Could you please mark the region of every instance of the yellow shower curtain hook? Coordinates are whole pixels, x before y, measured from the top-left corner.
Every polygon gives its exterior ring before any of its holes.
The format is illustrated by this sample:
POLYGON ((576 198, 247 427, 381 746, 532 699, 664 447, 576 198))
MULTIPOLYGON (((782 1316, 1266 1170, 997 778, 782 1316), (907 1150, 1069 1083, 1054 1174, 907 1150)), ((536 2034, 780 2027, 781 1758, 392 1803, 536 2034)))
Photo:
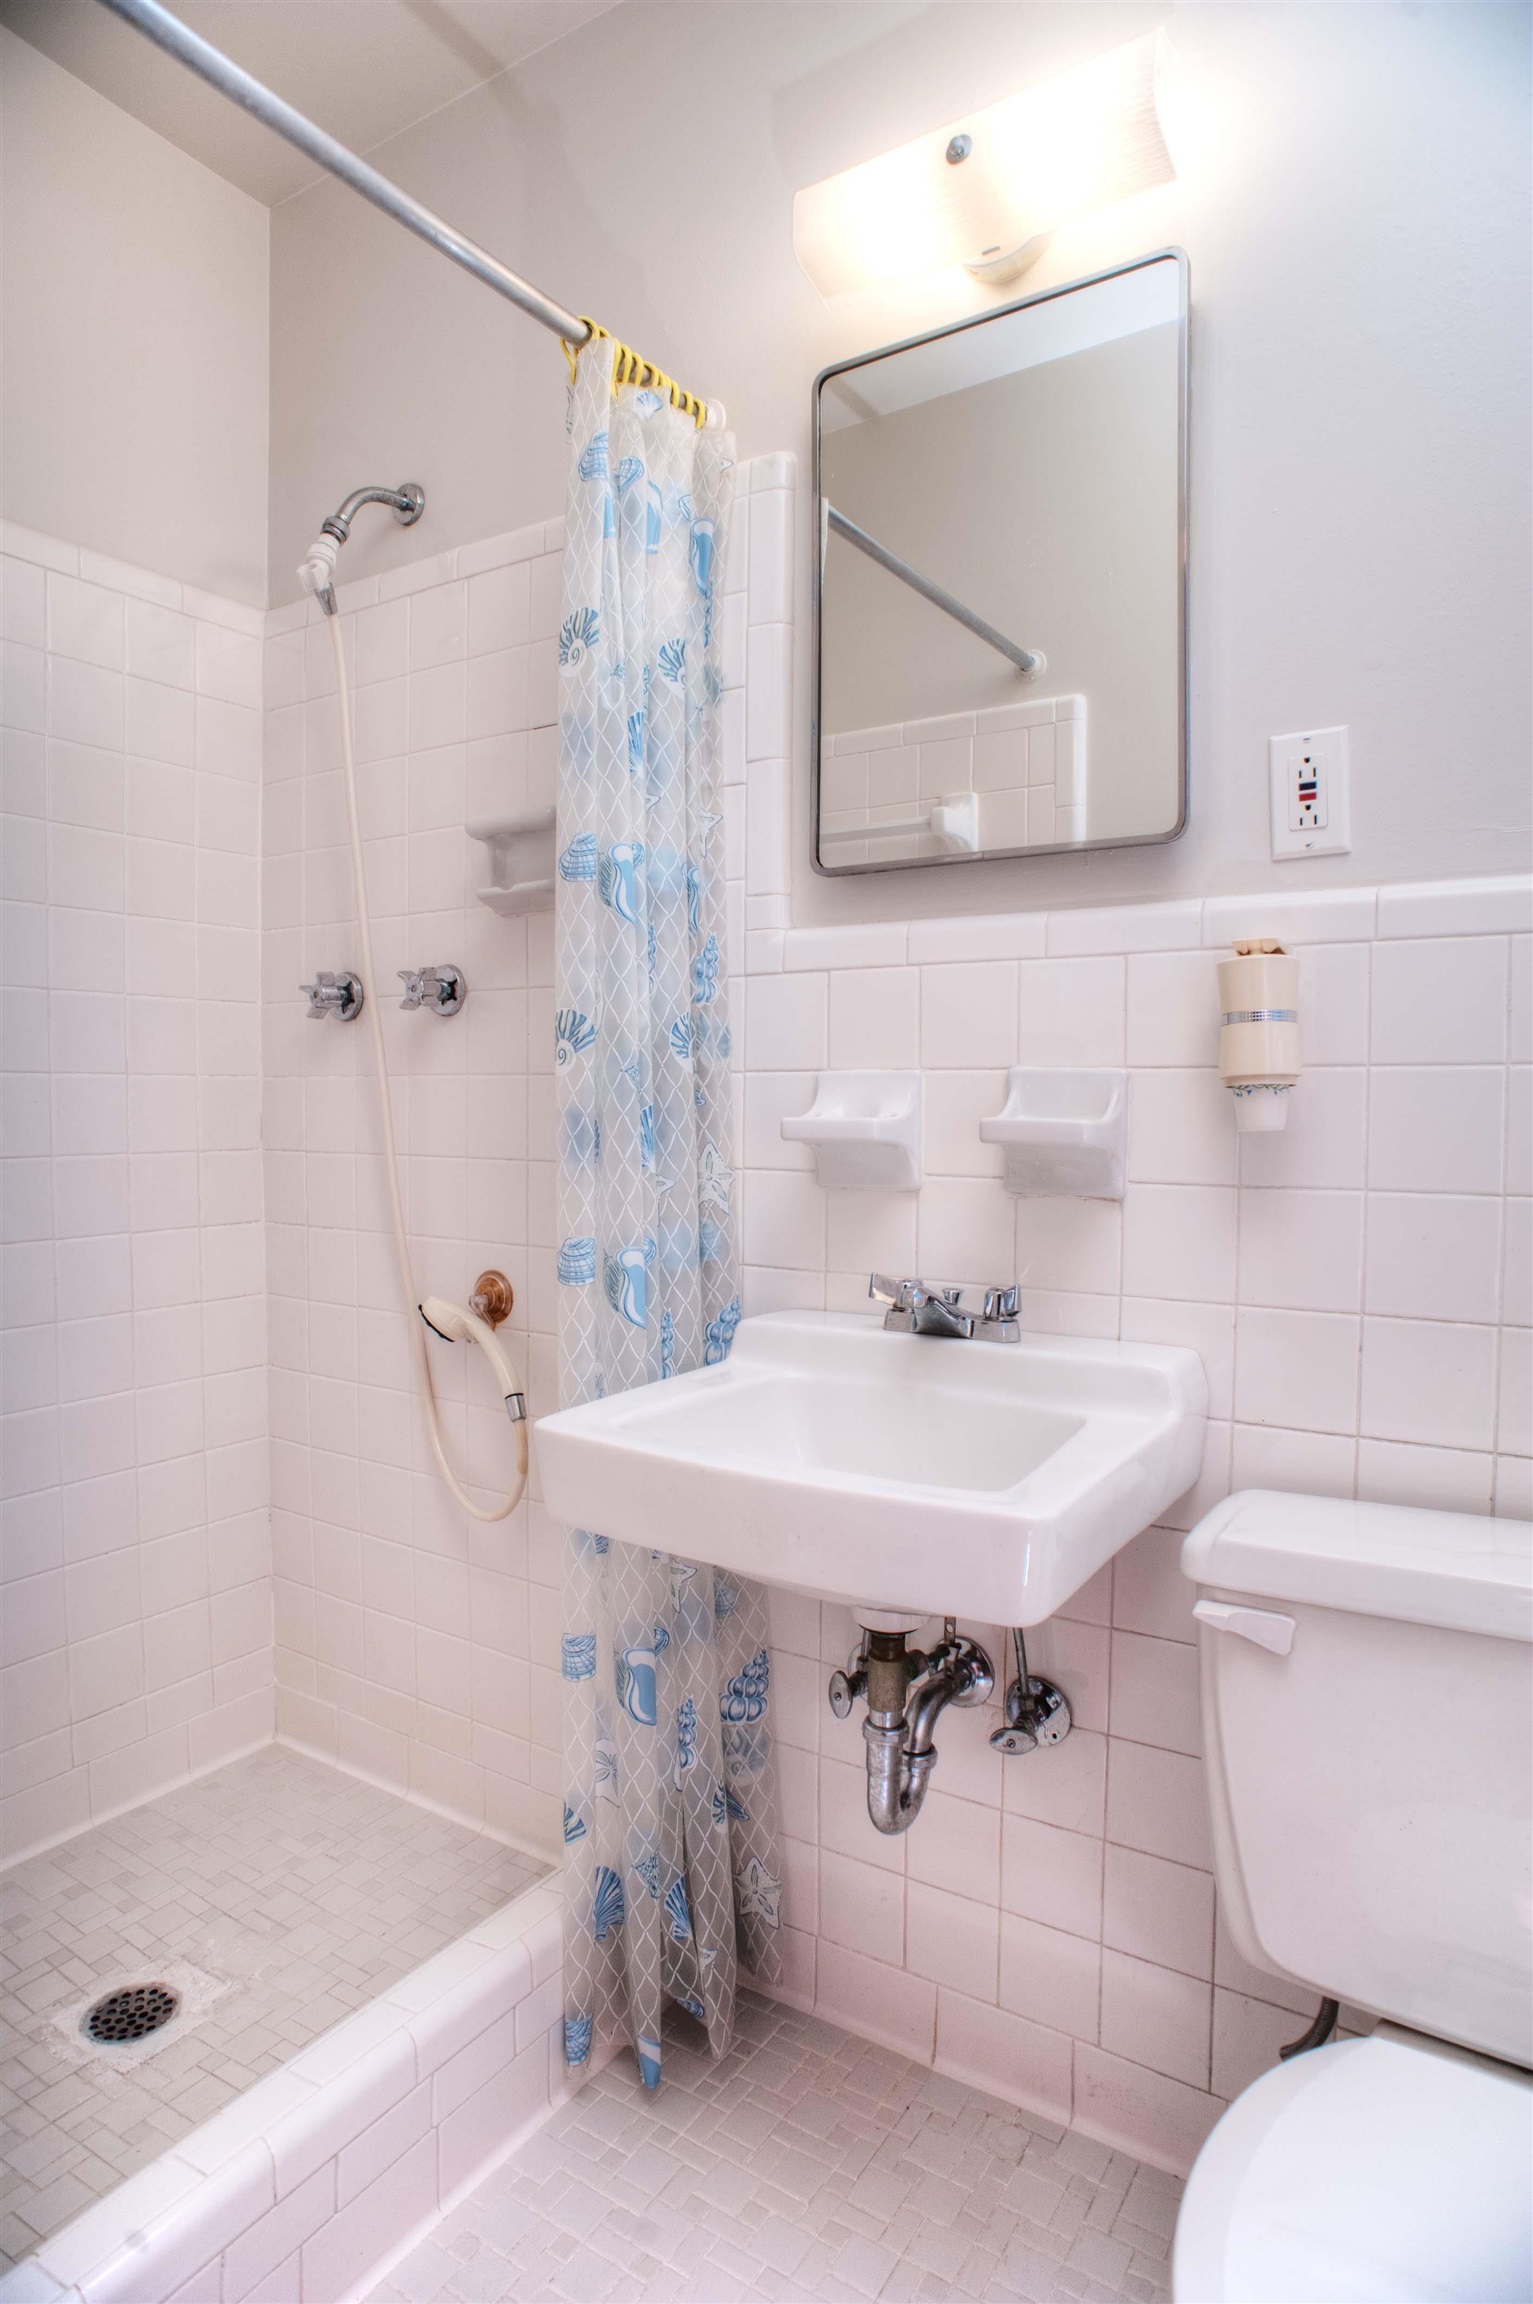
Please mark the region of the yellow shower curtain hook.
POLYGON ((621 387, 629 385, 661 391, 678 412, 691 416, 697 429, 705 428, 707 418, 707 404, 678 384, 676 380, 625 344, 588 315, 579 315, 591 334, 579 346, 564 338, 562 343, 572 382, 577 378, 580 351, 600 337, 612 345, 613 353, 611 390, 614 396, 621 387))

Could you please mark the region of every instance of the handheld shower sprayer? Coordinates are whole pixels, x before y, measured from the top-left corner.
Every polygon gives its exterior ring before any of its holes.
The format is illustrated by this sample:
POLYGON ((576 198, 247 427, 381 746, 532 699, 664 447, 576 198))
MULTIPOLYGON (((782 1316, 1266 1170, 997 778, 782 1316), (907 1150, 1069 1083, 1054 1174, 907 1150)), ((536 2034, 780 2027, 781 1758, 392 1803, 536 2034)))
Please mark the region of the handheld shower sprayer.
POLYGON ((424 511, 424 489, 416 482, 404 482, 396 489, 372 486, 355 489, 323 523, 320 531, 297 572, 305 590, 314 595, 327 616, 337 614, 334 579, 339 550, 348 540, 353 519, 362 505, 375 501, 390 506, 399 525, 412 526, 424 511))
MULTIPOLYGON (((422 1300, 416 1290, 398 1171, 387 1060, 379 1001, 369 997, 363 1007, 371 1037, 383 1165, 403 1303, 421 1316, 409 1320, 410 1345, 429 1445, 445 1484, 460 1507, 474 1520, 490 1523, 509 1517, 524 1494, 529 1468, 528 1430, 524 1399, 492 1323, 475 1310, 431 1295, 422 1300), (491 1504, 480 1504, 468 1493, 449 1460, 442 1433, 425 1339, 427 1327, 446 1341, 474 1341, 489 1363, 515 1433, 516 1471, 510 1491, 491 1504)), ((371 991, 376 981, 358 795, 350 692, 344 640, 333 587, 336 560, 359 506, 374 501, 390 505, 400 525, 413 525, 424 508, 424 493, 417 483, 405 483, 398 489, 364 488, 354 491, 326 521, 298 574, 325 612, 335 670, 343 787, 364 986, 371 991)))

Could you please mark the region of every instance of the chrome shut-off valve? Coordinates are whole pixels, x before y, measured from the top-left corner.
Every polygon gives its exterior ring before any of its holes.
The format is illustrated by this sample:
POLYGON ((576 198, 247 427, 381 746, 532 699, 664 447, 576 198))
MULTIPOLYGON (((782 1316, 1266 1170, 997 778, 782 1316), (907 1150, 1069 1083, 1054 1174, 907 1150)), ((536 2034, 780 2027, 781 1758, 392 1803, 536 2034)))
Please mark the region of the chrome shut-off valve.
POLYGON ((402 969, 396 972, 405 989, 400 1005, 403 1010, 424 1009, 438 1016, 445 1017, 457 1014, 466 1002, 468 988, 463 972, 451 963, 414 969, 402 969))
POLYGON ((1005 1694, 1005 1725, 992 1732, 989 1745, 1004 1756, 1016 1756, 1061 1743, 1070 1732, 1073 1724, 1069 1705, 1063 1691, 1050 1680, 1029 1672, 1022 1628, 1015 1627, 1011 1634, 1018 1669, 1005 1694))

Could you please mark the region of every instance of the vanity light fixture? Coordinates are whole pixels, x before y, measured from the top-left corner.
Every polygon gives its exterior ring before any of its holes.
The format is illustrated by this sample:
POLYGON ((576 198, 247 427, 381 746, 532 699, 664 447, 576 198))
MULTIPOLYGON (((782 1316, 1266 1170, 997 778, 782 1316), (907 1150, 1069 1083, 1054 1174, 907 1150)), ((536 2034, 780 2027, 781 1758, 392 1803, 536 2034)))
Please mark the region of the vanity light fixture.
POLYGON ((1173 49, 1163 30, 1148 34, 795 194, 794 247, 799 262, 824 296, 959 265, 989 284, 1007 285, 1038 259, 1055 230, 1067 220, 1173 179, 1176 172, 1162 130, 1160 99, 1173 49))

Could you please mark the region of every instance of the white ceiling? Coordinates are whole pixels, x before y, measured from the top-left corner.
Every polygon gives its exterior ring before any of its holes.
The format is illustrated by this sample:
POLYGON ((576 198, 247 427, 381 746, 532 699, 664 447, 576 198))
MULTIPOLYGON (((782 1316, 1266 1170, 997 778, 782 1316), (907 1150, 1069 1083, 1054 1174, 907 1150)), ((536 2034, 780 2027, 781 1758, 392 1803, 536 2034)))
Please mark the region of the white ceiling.
MULTIPOLYGON (((617 5, 619 0, 181 0, 175 11, 191 27, 354 150, 362 152, 617 5)), ((94 0, 0 0, 0 21, 78 78, 265 204, 275 204, 319 179, 315 166, 94 0)))

